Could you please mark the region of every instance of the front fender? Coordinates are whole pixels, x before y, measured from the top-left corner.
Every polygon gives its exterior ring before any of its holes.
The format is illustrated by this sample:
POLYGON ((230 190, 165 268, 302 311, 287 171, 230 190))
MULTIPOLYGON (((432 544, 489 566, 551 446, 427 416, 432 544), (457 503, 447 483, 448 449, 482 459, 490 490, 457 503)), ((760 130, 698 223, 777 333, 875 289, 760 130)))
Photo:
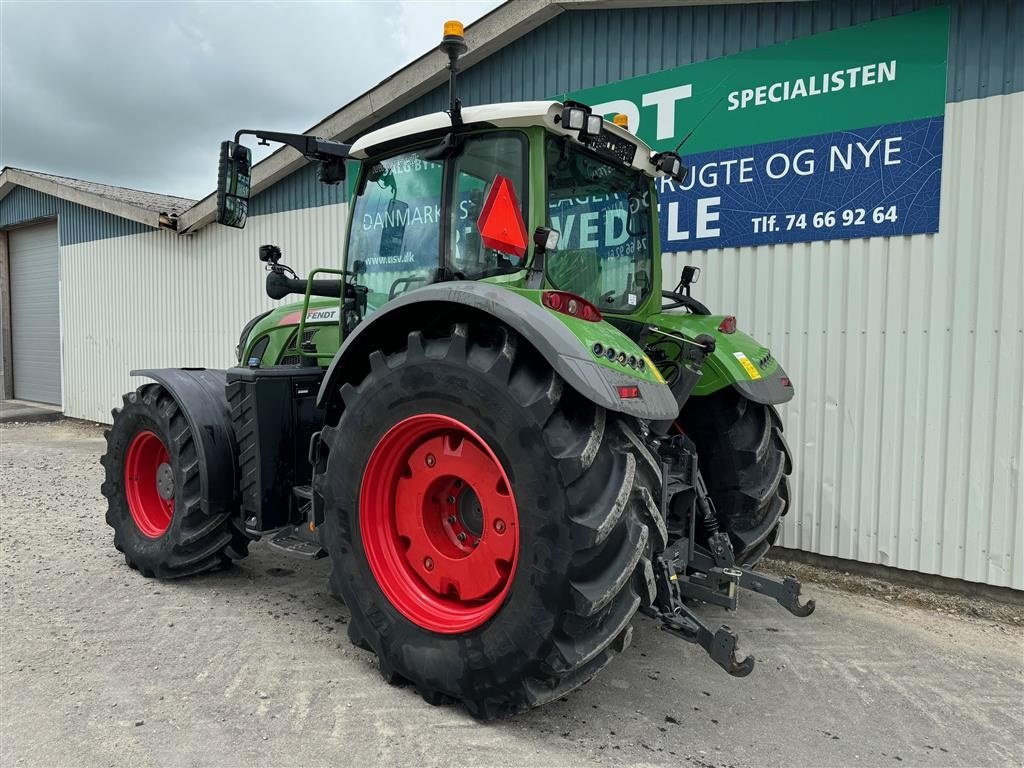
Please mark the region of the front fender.
POLYGON ((363 369, 370 353, 388 339, 403 338, 409 332, 424 327, 447 311, 460 311, 494 319, 513 329, 538 351, 566 383, 589 400, 610 410, 649 420, 674 418, 678 410, 673 395, 650 365, 638 373, 624 366, 620 371, 596 360, 586 333, 592 333, 595 341, 645 360, 643 350, 609 323, 590 323, 559 315, 527 297, 538 292, 520 291, 482 282, 455 281, 433 284, 411 291, 388 303, 361 324, 348 336, 331 363, 318 394, 318 407, 328 408, 328 401, 346 379, 346 371, 363 369), (640 397, 625 399, 619 397, 619 386, 638 387, 640 397))
MULTIPOLYGON (((706 360, 702 369, 703 374, 692 395, 705 396, 730 385, 747 398, 760 404, 780 404, 791 400, 795 394, 792 384, 781 364, 774 358, 769 349, 747 334, 738 330, 730 334, 717 330, 725 316, 719 315, 700 315, 685 313, 659 313, 648 320, 653 326, 692 339, 701 334, 710 335, 716 342, 716 349, 706 360)), ((657 342, 657 334, 652 334, 647 341, 657 342)))
POLYGON ((226 392, 226 371, 196 368, 144 369, 131 371, 131 375, 149 377, 164 387, 179 405, 189 425, 196 448, 204 509, 209 513, 219 510, 232 510, 235 501, 237 482, 236 476, 237 448, 226 392))

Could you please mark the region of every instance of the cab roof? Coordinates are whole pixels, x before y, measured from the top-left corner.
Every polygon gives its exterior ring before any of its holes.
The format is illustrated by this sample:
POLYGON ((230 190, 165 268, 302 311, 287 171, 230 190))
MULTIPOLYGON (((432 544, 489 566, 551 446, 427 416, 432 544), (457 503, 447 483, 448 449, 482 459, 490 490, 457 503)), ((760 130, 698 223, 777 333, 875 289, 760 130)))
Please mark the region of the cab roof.
MULTIPOLYGON (((551 100, 502 103, 464 107, 461 111, 463 124, 500 128, 522 128, 541 125, 554 134, 567 136, 581 144, 575 131, 565 129, 554 119, 560 115, 563 107, 562 102, 551 100)), ((351 146, 350 156, 361 159, 386 150, 416 143, 417 138, 440 134, 452 127, 451 116, 446 112, 438 112, 399 122, 365 134, 351 146)), ((631 167, 653 177, 657 172, 650 160, 652 150, 647 144, 628 131, 608 121, 604 121, 603 129, 633 143, 637 148, 631 167)))

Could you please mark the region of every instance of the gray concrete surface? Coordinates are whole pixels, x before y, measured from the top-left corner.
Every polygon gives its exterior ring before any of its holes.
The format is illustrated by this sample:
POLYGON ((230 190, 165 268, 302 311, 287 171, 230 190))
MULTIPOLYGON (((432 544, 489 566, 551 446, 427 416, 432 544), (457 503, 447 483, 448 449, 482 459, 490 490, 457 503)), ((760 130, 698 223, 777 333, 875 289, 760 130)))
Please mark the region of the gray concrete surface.
POLYGON ((18 422, 24 423, 59 420, 62 416, 62 407, 52 405, 19 400, 0 400, 0 423, 18 422))
POLYGON ((695 648, 660 632, 651 620, 637 619, 634 645, 596 679, 564 700, 515 718, 479 725, 460 708, 427 706, 412 690, 383 684, 372 656, 349 645, 345 635, 346 610, 325 593, 326 562, 294 561, 256 544, 250 557, 233 570, 174 583, 148 581, 125 566, 104 523, 98 457, 104 445, 98 427, 66 422, 0 427, 0 766, 635 765, 712 766, 938 766, 1019 765, 1024 763, 1024 640, 1020 626, 904 605, 811 583, 804 590, 820 602, 815 615, 799 621, 758 596, 745 597, 741 612, 727 619, 761 662, 750 678, 731 680, 695 648))

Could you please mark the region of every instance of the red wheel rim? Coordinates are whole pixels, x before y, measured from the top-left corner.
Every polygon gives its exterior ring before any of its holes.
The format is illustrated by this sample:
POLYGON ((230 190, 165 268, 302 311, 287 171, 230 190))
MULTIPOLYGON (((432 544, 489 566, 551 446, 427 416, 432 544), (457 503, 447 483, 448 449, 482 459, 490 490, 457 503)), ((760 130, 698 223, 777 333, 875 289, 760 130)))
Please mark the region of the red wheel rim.
POLYGON ((518 552, 518 513, 511 485, 499 459, 478 434, 458 420, 443 415, 423 414, 407 418, 390 429, 377 444, 368 461, 360 493, 360 529, 369 567, 386 597, 401 614, 420 627, 443 634, 458 634, 480 626, 496 613, 507 596, 515 574, 518 552))
POLYGON ((170 525, 174 510, 174 486, 169 454, 163 442, 154 432, 146 430, 136 434, 129 445, 125 459, 124 482, 127 501, 130 513, 136 525, 142 534, 150 538, 158 538, 164 534, 170 525))

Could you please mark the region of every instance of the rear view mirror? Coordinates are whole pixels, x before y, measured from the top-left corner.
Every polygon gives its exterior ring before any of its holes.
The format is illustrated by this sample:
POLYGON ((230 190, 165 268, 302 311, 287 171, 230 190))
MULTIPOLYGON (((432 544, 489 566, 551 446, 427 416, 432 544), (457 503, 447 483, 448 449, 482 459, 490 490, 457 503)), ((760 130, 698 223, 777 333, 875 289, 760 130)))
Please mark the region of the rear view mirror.
POLYGON ((250 149, 240 144, 230 141, 224 141, 221 145, 218 177, 217 198, 217 223, 238 228, 244 227, 246 221, 250 191, 252 158, 250 149))

